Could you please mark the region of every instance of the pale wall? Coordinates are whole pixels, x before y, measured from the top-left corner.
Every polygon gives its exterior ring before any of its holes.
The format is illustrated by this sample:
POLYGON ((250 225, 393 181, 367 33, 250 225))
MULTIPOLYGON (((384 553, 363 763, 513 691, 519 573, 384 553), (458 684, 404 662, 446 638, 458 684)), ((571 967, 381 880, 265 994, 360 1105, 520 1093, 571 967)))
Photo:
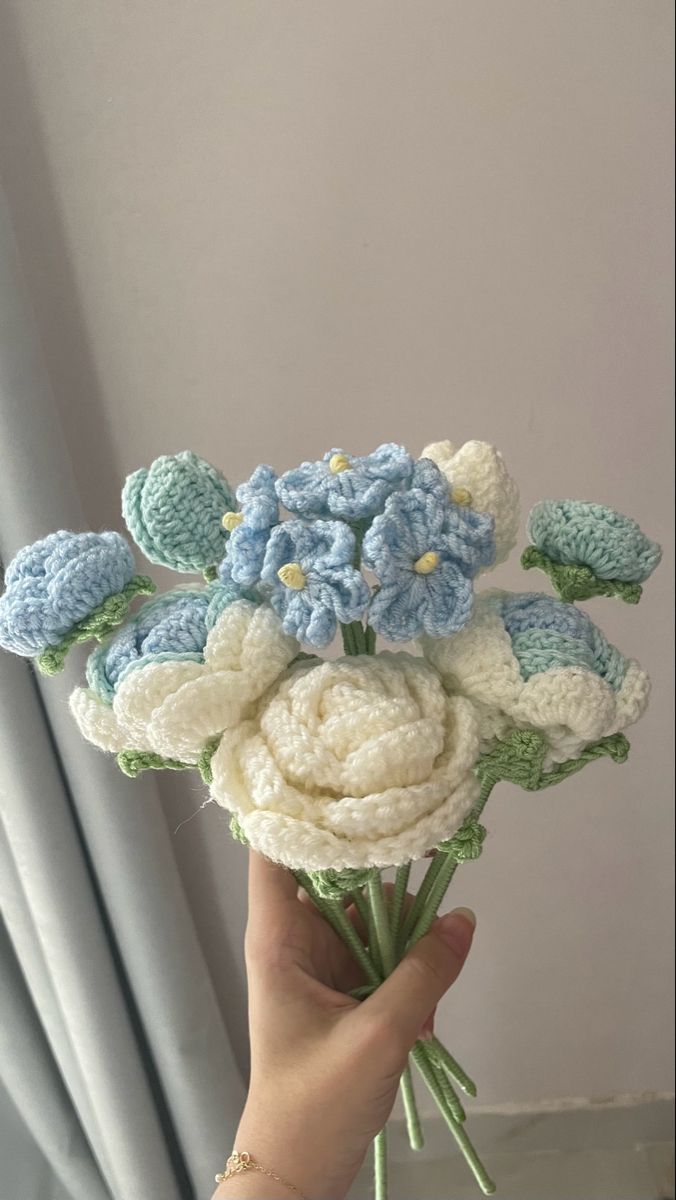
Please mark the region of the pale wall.
MULTIPOLYGON (((488 438, 501 446, 522 487, 524 506, 545 495, 590 497, 628 510, 657 538, 670 541, 669 180, 670 0, 416 0, 409 3, 305 0, 142 0, 5 0, 2 165, 48 362, 93 525, 119 521, 117 488, 123 474, 162 453, 190 447, 218 462, 235 481, 263 459, 282 468, 335 444, 366 451, 382 439, 400 439, 415 451, 432 438, 488 438)), ((481 863, 464 870, 453 894, 480 913, 476 952, 438 1023, 491 1102, 671 1088, 670 1019, 671 664, 667 645, 672 584, 665 564, 637 610, 600 600, 589 606, 610 634, 655 676, 654 707, 635 737, 629 766, 598 765, 553 793, 527 797, 504 787, 489 810, 490 842, 481 863)), ((229 1002, 219 954, 225 913, 241 920, 240 857, 220 839, 219 813, 204 813, 177 833, 176 846, 224 1001, 229 1002)), ((174 779, 166 791, 174 827, 200 800, 174 779)), ((499 578, 513 585, 538 586, 513 563, 499 578)))

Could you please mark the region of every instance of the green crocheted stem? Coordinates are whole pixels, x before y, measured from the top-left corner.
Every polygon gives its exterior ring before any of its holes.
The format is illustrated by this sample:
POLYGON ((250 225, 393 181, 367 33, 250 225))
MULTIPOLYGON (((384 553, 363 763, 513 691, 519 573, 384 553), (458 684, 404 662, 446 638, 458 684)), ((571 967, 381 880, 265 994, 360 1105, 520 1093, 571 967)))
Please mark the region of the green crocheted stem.
POLYGON ((365 932, 368 936, 370 917, 370 911, 368 903, 363 893, 359 888, 350 894, 355 907, 364 927, 365 932))
POLYGON ((368 624, 364 626, 361 621, 355 621, 348 624, 340 624, 345 656, 372 655, 376 654, 376 633, 368 624))
POLYGON ((428 1041, 423 1041, 422 1047, 428 1062, 434 1074, 447 1107, 453 1119, 462 1125, 466 1120, 466 1113, 458 1096, 447 1075, 441 1067, 430 1047, 428 1041))
POLYGON ((434 1058, 438 1066, 442 1067, 454 1082, 470 1097, 477 1097, 477 1086, 457 1061, 434 1034, 426 1043, 428 1050, 428 1054, 434 1058))
POLYGON ((387 1200, 388 1194, 387 1151, 387 1137, 386 1130, 384 1127, 374 1140, 374 1190, 375 1200, 387 1200))
POLYGON ((405 1115, 408 1139, 411 1147, 414 1151, 421 1150, 424 1146, 424 1138, 416 1101, 414 1086, 410 1066, 407 1065, 400 1079, 400 1089, 405 1115))
POLYGON ((425 905, 409 936, 408 943, 409 948, 416 944, 419 940, 427 934, 437 916, 442 901, 458 866, 458 862, 451 853, 439 852, 437 856, 441 865, 435 875, 434 881, 429 891, 425 905))
POLYGON ((401 923, 397 940, 397 951, 399 955, 403 953, 412 931, 426 907, 429 895, 439 873, 443 867, 443 856, 437 853, 430 861, 429 866, 411 906, 401 923))
POLYGON ((67 654, 73 645, 84 642, 94 638, 100 641, 124 620, 130 604, 135 596, 151 594, 155 591, 155 585, 149 577, 139 575, 133 577, 121 592, 109 597, 85 618, 74 626, 58 645, 48 647, 35 661, 38 668, 42 673, 51 676, 60 672, 63 668, 67 654))
POLYGON ((328 900, 320 896, 313 884, 312 878, 307 872, 298 871, 294 872, 298 882, 308 893, 320 913, 332 926, 353 954, 369 982, 376 986, 383 980, 375 967, 371 958, 343 907, 342 902, 335 900, 328 900))
POLYGON ((378 956, 382 965, 384 977, 389 976, 395 968, 396 962, 394 945, 381 874, 379 870, 375 869, 370 874, 368 882, 368 896, 372 913, 376 944, 378 948, 378 956))
POLYGON ((398 866, 396 871, 394 889, 392 895, 390 910, 390 925, 396 946, 403 907, 407 892, 411 868, 411 862, 398 866))
POLYGON ((457 1121, 450 1111, 434 1070, 422 1045, 418 1043, 412 1050, 411 1055, 431 1094, 441 1114, 483 1193, 490 1196, 495 1193, 496 1187, 486 1170, 461 1123, 457 1121))
POLYGON ((165 758, 154 753, 131 750, 126 750, 118 753, 116 757, 117 765, 123 773, 131 778, 136 778, 143 770, 175 770, 194 769, 194 765, 170 758, 165 758))
POLYGON ((618 597, 628 604, 636 604, 641 600, 642 588, 639 583, 616 580, 609 580, 598 577, 588 566, 558 563, 533 545, 522 552, 521 565, 526 570, 536 568, 547 574, 560 599, 569 602, 584 600, 597 596, 618 597))

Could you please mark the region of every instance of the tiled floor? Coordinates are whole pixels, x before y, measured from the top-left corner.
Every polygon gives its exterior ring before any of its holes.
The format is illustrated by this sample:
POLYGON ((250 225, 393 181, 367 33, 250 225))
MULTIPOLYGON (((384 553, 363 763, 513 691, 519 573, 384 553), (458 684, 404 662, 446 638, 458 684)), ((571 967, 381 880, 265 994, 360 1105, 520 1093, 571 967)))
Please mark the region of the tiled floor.
MULTIPOLYGON (((497 1183, 499 1200, 665 1200, 673 1198, 673 1147, 666 1144, 646 1149, 621 1151, 591 1150, 564 1153, 548 1152, 521 1154, 498 1154, 485 1156, 485 1165, 497 1183)), ((464 1163, 455 1158, 442 1162, 393 1164, 390 1170, 390 1200, 480 1200, 480 1192, 470 1179, 464 1163)), ((351 1200, 368 1200, 372 1195, 370 1172, 366 1171, 351 1195, 351 1200)))
MULTIPOLYGON (((498 1185, 497 1200, 674 1200, 674 1161, 672 1105, 666 1100, 626 1107, 602 1106, 550 1113, 538 1112, 508 1116, 474 1115, 468 1125, 486 1167, 498 1185)), ((425 1121, 426 1148, 417 1155, 410 1151, 402 1124, 394 1121, 388 1132, 389 1200, 481 1200, 481 1195, 462 1158, 450 1150, 446 1128, 436 1120, 425 1121)), ((368 1200, 373 1195, 371 1166, 368 1162, 349 1200, 368 1200)))

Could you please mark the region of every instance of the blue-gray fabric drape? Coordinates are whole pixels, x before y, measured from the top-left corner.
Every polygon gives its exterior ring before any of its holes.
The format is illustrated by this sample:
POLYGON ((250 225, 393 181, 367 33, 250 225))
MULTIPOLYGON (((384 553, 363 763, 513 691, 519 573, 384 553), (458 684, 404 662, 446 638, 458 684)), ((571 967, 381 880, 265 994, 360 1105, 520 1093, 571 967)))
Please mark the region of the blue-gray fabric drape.
MULTIPOLYGON (((77 661, 56 679, 43 681, 26 662, 0 654, 0 894, 4 924, 0 932, 0 1075, 8 1101, 54 1176, 49 1192, 43 1176, 25 1171, 23 1184, 41 1188, 0 1200, 42 1200, 51 1193, 83 1200, 199 1200, 211 1194, 214 1166, 224 1159, 242 1102, 244 1090, 189 911, 153 781, 126 781, 106 758, 82 741, 70 717, 66 698, 76 680, 77 661)), ((9 219, 0 194, 0 556, 6 563, 20 546, 56 528, 83 529, 83 517, 21 276, 9 219)))

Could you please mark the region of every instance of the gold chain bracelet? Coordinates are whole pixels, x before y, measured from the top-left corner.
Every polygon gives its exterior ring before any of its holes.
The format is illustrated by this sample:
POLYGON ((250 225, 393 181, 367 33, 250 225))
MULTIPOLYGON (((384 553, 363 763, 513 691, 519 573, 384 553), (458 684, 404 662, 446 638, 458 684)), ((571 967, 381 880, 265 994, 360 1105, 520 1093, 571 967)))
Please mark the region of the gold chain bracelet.
POLYGON ((303 1193, 294 1185, 279 1175, 256 1162, 249 1153, 233 1151, 226 1163, 225 1171, 215 1176, 215 1182, 219 1184, 248 1171, 255 1171, 272 1179, 279 1183, 302 1200, 307 1200, 303 1193))

